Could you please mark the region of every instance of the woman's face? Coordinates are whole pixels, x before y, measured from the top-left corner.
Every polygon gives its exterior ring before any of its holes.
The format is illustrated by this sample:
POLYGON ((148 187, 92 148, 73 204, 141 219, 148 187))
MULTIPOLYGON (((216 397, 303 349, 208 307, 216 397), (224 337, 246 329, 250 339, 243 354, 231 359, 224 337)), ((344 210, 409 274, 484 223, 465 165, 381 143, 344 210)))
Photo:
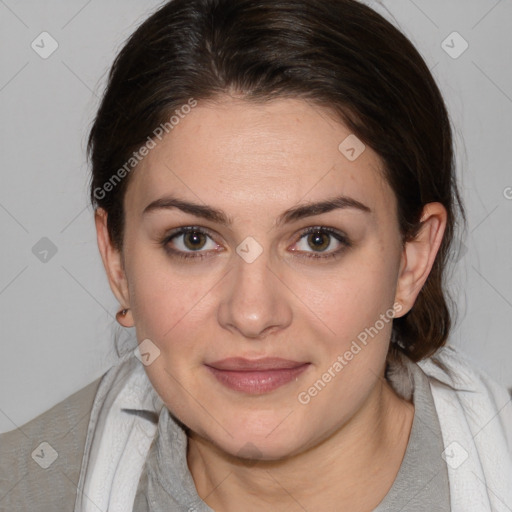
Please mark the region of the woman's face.
POLYGON ((148 378, 171 412, 198 435, 233 455, 251 451, 268 460, 296 453, 323 440, 357 414, 383 374, 400 271, 402 250, 394 193, 380 175, 380 159, 368 146, 362 151, 348 129, 328 116, 326 112, 301 100, 284 99, 259 105, 227 98, 218 103, 199 103, 143 160, 131 178, 125 198, 125 233, 123 250, 127 297, 139 341, 145 343, 148 378), (193 206, 175 207, 171 201, 193 206))

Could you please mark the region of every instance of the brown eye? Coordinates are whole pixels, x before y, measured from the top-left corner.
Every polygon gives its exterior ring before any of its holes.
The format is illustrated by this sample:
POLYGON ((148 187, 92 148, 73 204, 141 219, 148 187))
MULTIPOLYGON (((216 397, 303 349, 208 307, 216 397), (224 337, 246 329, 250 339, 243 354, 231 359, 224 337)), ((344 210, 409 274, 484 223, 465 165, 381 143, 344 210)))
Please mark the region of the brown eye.
POLYGON ((315 258, 320 259, 335 258, 341 255, 347 248, 351 247, 351 243, 345 235, 337 230, 331 228, 321 227, 312 227, 305 230, 296 245, 292 251, 297 253, 298 256, 308 258, 315 258))
POLYGON ((307 239, 308 245, 312 248, 319 251, 323 251, 329 247, 330 241, 330 235, 324 234, 326 233, 317 232, 308 235, 307 239))
POLYGON ((210 235, 202 229, 192 226, 188 226, 174 230, 161 241, 161 245, 170 256, 187 259, 192 258, 199 259, 212 256, 217 252, 219 252, 220 246, 216 244, 210 235))
POLYGON ((183 234, 183 240, 184 244, 187 249, 194 250, 202 249, 206 242, 207 238, 203 233, 197 231, 194 231, 183 234))

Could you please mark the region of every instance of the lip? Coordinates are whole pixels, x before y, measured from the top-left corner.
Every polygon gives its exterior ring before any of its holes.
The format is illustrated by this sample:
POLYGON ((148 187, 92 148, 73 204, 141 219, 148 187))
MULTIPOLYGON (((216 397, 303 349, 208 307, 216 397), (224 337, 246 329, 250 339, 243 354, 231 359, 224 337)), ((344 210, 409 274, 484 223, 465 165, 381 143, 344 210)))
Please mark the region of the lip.
POLYGON ((233 390, 249 394, 263 394, 274 390, 288 383, 296 378, 306 370, 311 364, 279 358, 265 358, 252 360, 243 358, 236 357, 221 360, 206 364, 207 368, 220 383, 233 390))

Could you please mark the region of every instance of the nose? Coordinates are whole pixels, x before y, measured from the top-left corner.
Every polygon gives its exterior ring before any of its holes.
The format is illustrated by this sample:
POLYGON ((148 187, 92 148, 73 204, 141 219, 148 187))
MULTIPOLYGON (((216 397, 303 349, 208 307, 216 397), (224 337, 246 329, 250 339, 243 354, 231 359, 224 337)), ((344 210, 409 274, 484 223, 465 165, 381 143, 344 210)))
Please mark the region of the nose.
POLYGON ((223 328, 251 339, 263 339, 269 334, 284 329, 290 325, 292 318, 292 309, 289 302, 291 293, 284 283, 269 266, 269 259, 265 250, 254 261, 249 262, 234 254, 233 270, 228 273, 223 295, 218 308, 218 321, 223 328))

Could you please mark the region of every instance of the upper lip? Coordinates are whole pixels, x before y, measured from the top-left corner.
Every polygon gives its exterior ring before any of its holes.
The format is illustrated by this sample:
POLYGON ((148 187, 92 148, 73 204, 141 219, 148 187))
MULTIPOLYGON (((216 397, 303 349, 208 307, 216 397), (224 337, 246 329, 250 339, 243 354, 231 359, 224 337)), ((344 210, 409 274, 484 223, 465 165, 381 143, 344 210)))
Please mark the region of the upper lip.
POLYGON ((220 370, 249 371, 287 369, 295 368, 308 363, 280 358, 273 357, 271 358, 249 359, 238 357, 233 357, 216 361, 211 363, 207 363, 206 365, 214 368, 220 370))

